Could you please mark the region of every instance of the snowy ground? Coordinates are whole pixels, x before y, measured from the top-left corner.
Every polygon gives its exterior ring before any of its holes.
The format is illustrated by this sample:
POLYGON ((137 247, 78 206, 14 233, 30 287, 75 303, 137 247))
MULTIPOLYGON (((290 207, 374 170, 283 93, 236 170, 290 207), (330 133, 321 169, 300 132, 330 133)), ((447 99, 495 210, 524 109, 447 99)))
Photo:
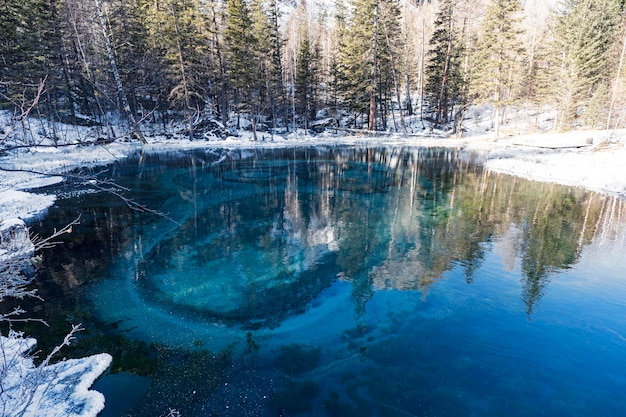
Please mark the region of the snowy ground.
POLYGON ((112 358, 109 354, 98 354, 86 358, 65 360, 55 364, 36 367, 30 354, 36 344, 36 340, 11 333, 8 338, 0 335, 0 351, 4 357, 0 365, 0 374, 4 377, 0 381, 0 396, 1 412, 3 416, 71 417, 95 417, 104 407, 104 396, 100 393, 89 389, 93 383, 110 365, 112 358))
POLYGON ((63 172, 74 168, 102 165, 124 157, 137 150, 152 152, 176 149, 209 148, 279 147, 324 145, 329 144, 359 144, 411 146, 452 147, 471 149, 484 153, 487 159, 486 166, 489 170, 514 175, 533 180, 553 182, 582 187, 602 192, 626 196, 626 130, 613 131, 584 131, 559 134, 541 134, 507 137, 497 141, 487 135, 455 139, 437 137, 413 136, 406 138, 399 135, 367 136, 304 135, 292 134, 287 137, 260 135, 260 140, 254 141, 246 132, 239 138, 230 137, 225 140, 205 141, 174 140, 156 137, 149 138, 149 144, 142 146, 136 142, 117 142, 107 145, 72 146, 59 148, 48 147, 12 152, 0 158, 0 196, 0 221, 17 217, 27 219, 38 215, 55 202, 54 195, 31 194, 28 190, 61 181, 63 172))
POLYGON ((626 197, 626 130, 617 131, 584 131, 559 134, 519 136, 499 143, 487 152, 486 167, 490 170, 513 175, 537 181, 552 182, 573 186, 579 186, 592 190, 626 197))

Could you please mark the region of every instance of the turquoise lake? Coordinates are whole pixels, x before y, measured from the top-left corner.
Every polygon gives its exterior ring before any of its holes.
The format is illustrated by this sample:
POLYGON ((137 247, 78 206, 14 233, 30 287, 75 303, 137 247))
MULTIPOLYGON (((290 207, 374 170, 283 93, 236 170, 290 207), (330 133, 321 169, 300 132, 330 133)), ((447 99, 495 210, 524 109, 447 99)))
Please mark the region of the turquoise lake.
POLYGON ((49 329, 33 322, 24 329, 45 349, 60 341, 72 322, 86 327, 66 356, 77 356, 106 351, 115 357, 110 371, 93 386, 105 393, 107 405, 101 416, 160 416, 175 408, 184 416, 482 416, 624 416, 626 402, 626 201, 577 188, 528 181, 484 171, 476 154, 449 149, 318 146, 314 148, 186 151, 137 155, 90 173, 113 182, 106 186, 159 214, 133 210, 119 197, 73 181, 48 189, 61 196, 45 217, 28 225, 42 236, 80 216, 80 223, 53 248, 44 250, 36 285, 44 302, 32 299, 28 309, 51 324, 49 329))

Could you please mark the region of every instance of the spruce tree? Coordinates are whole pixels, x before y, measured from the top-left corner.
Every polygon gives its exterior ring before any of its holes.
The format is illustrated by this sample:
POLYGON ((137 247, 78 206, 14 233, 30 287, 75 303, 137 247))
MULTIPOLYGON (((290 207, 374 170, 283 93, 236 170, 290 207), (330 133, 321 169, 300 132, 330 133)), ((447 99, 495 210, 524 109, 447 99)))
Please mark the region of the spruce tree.
POLYGON ((521 68, 523 57, 523 48, 519 38, 521 31, 519 25, 521 6, 518 0, 493 0, 486 12, 482 25, 478 46, 473 63, 474 68, 471 89, 473 96, 479 100, 493 103, 495 110, 495 133, 497 138, 499 134, 500 115, 501 107, 514 100, 519 91, 519 72, 521 68))
MULTIPOLYGON (((277 123, 280 107, 286 108, 282 75, 282 56, 283 40, 279 26, 280 13, 277 0, 269 0, 268 5, 268 19, 269 25, 267 38, 269 49, 268 82, 268 91, 271 109, 271 114, 272 124, 275 129, 277 123)), ((285 122, 287 117, 283 116, 285 122)))
POLYGON ((383 127, 385 127, 385 118, 390 102, 392 83, 391 67, 392 63, 391 54, 391 48, 400 45, 399 30, 399 10, 395 0, 352 0, 352 13, 346 21, 345 26, 340 27, 340 37, 338 66, 341 73, 339 83, 342 93, 344 103, 357 114, 368 114, 368 129, 375 129, 378 115, 382 115, 383 127))
POLYGON ((303 127, 308 130, 308 122, 315 118, 317 108, 316 95, 316 87, 318 83, 319 59, 319 52, 315 45, 310 41, 308 31, 304 30, 302 34, 298 53, 296 71, 295 89, 296 111, 303 120, 303 127))
POLYGON ((199 11, 197 2, 190 0, 164 0, 160 2, 146 2, 146 20, 149 30, 151 48, 153 53, 160 57, 163 72, 164 86, 167 92, 167 99, 171 108, 184 111, 188 132, 191 139, 194 135, 192 121, 196 115, 204 110, 208 93, 207 88, 209 84, 210 66, 208 59, 209 53, 208 49, 209 41, 206 28, 208 24, 206 15, 199 11))
POLYGON ((161 57, 153 53, 154 51, 150 46, 150 32, 146 22, 144 13, 146 9, 142 7, 142 2, 133 0, 115 0, 111 2, 109 18, 112 40, 123 85, 126 87, 129 104, 133 112, 146 114, 155 110, 166 110, 158 100, 160 89, 166 82, 164 77, 161 57))
POLYGON ((40 82, 49 75, 46 86, 51 87, 56 80, 54 76, 58 67, 55 57, 57 52, 55 40, 53 36, 53 8, 49 1, 43 0, 35 0, 27 2, 16 0, 5 0, 0 3, 0 75, 0 92, 5 97, 0 97, 0 104, 11 106, 10 100, 17 104, 32 99, 36 93, 40 82))
POLYGON ((252 21, 250 9, 244 0, 226 0, 226 18, 224 35, 227 51, 226 57, 227 69, 230 85, 233 91, 235 105, 237 112, 237 128, 240 128, 240 106, 243 101, 247 105, 250 101, 250 95, 254 81, 254 68, 250 64, 254 62, 257 43, 252 30, 252 21))
POLYGON ((435 29, 429 43, 430 47, 426 70, 427 76, 424 91, 425 105, 432 121, 438 126, 451 120, 451 111, 456 103, 460 102, 464 80, 461 66, 462 62, 463 45, 459 36, 455 20, 455 0, 442 0, 435 22, 435 29))
POLYGON ((347 19, 341 35, 339 66, 340 66, 340 85, 344 104, 357 115, 368 113, 371 91, 371 77, 373 62, 372 42, 374 37, 374 0, 351 0, 353 12, 347 19))
POLYGON ((609 90, 605 86, 609 81, 611 62, 609 56, 610 46, 614 40, 615 32, 620 22, 621 12, 619 0, 563 0, 554 16, 554 28, 555 38, 552 44, 550 74, 552 96, 557 106, 558 113, 555 129, 566 130, 572 128, 581 110, 587 109, 592 101, 596 103, 603 101, 608 103, 608 96, 601 99, 593 96, 609 90))
POLYGON ((216 111, 223 125, 227 125, 229 117, 229 102, 230 96, 228 75, 227 75, 225 46, 223 40, 222 33, 223 25, 219 23, 223 22, 223 8, 218 8, 214 2, 210 2, 207 12, 210 23, 208 31, 207 39, 211 47, 211 55, 210 59, 214 64, 212 67, 214 73, 209 92, 216 111))
POLYGON ((134 136, 143 143, 147 143, 139 127, 134 113, 131 109, 127 98, 126 91, 121 78, 115 52, 113 48, 112 38, 107 20, 107 16, 99 0, 94 0, 94 4, 100 26, 102 37, 105 47, 106 56, 109 64, 109 68, 114 80, 117 99, 117 111, 125 116, 129 123, 134 136))
MULTIPOLYGON (((79 104, 92 100, 94 96, 94 87, 84 82, 85 78, 74 64, 67 41, 68 35, 66 28, 66 1, 33 0, 28 2, 12 0, 0 1, 0 108, 19 108, 31 103, 37 94, 41 81, 46 80, 38 105, 30 113, 48 117, 49 121, 63 120, 76 123, 75 110, 88 114, 92 113, 90 107, 79 104)), ((59 139, 54 122, 45 127, 42 120, 41 128, 55 143, 59 139)))
POLYGON ((379 38, 378 69, 379 80, 377 88, 381 113, 382 126, 383 130, 387 130, 387 120, 389 111, 392 110, 392 98, 395 92, 402 119, 403 121, 402 108, 400 98, 399 75, 401 71, 400 65, 401 61, 400 57, 404 48, 404 44, 405 40, 402 36, 400 25, 400 11, 398 4, 395 0, 381 0, 379 4, 378 32, 379 38))
POLYGON ((347 30, 346 25, 347 14, 346 5, 343 0, 337 0, 335 4, 334 24, 335 28, 335 34, 330 52, 328 74, 328 83, 329 87, 328 96, 328 101, 332 109, 332 116, 339 119, 340 109, 343 105, 342 101, 343 83, 341 60, 342 46, 344 42, 343 40, 347 30))
POLYGON ((270 4, 274 9, 269 12, 266 11, 264 4, 261 0, 253 0, 251 13, 252 23, 252 36, 256 46, 253 51, 254 61, 251 69, 253 82, 249 87, 251 100, 251 104, 254 108, 253 127, 256 131, 257 119, 268 114, 268 108, 274 120, 274 113, 273 108, 276 98, 276 82, 279 75, 276 71, 276 61, 280 56, 280 50, 275 48, 280 48, 280 39, 277 26, 276 4, 270 4))

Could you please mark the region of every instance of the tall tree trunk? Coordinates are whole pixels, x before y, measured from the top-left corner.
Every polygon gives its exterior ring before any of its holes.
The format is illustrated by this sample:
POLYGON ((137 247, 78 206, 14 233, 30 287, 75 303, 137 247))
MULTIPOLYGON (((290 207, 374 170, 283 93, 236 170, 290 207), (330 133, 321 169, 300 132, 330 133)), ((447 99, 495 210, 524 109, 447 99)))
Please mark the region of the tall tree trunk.
POLYGON ((122 106, 123 111, 128 118, 132 126, 131 129, 133 133, 142 144, 146 144, 147 143, 140 129, 126 97, 121 79, 116 62, 115 56, 111 44, 110 36, 107 27, 106 17, 102 8, 99 0, 94 0, 104 38, 107 53, 116 85, 118 96, 122 106))
MULTIPOLYGON (((408 27, 406 13, 406 6, 407 2, 404 2, 404 8, 405 10, 403 14, 404 30, 404 67, 404 79, 405 83, 406 107, 407 113, 409 116, 413 115, 413 109, 411 97, 409 69, 408 34, 408 27)), ((404 128, 405 132, 406 135, 406 128, 404 128)))
POLYGON ((378 15, 379 5, 378 0, 375 0, 374 15, 374 29, 372 51, 372 65, 370 79, 370 100, 369 109, 368 130, 375 130, 376 108, 377 72, 378 58, 378 15))
POLYGON ((499 102, 495 102, 495 124, 494 128, 495 132, 495 140, 497 141, 499 137, 500 119, 500 104, 499 102))
POLYGON ((256 124, 258 112, 259 104, 257 103, 253 104, 253 100, 251 96, 251 93, 247 93, 249 94, 248 101, 249 104, 250 102, 250 114, 251 124, 253 135, 254 142, 255 141, 257 141, 257 130, 256 124))
POLYGON ((194 133, 193 125, 191 107, 187 79, 186 71, 185 67, 180 33, 178 25, 178 20, 172 3, 171 5, 171 11, 175 30, 178 58, 184 97, 185 103, 185 113, 187 114, 188 132, 189 139, 193 141, 194 133))
POLYGON ((277 112, 277 108, 279 100, 283 96, 282 91, 282 64, 281 43, 279 34, 280 32, 278 19, 279 15, 278 4, 277 2, 271 2, 271 22, 273 33, 277 35, 273 39, 275 43, 273 46, 274 50, 274 54, 271 66, 270 76, 268 88, 271 102, 272 126, 271 134, 273 140, 273 135, 276 128, 278 116, 277 112))
POLYGON ((448 74, 450 67, 451 56, 452 52, 453 34, 453 20, 451 17, 450 21, 448 42, 446 56, 443 72, 438 101, 437 110, 435 121, 438 124, 443 122, 442 115, 446 115, 445 116, 447 122, 447 104, 448 96, 447 92, 448 84, 448 74))
MULTIPOLYGON (((402 107, 400 91, 399 83, 398 83, 396 71, 394 54, 392 48, 389 38, 388 31, 386 25, 384 25, 385 36, 388 50, 390 55, 391 61, 391 68, 394 87, 396 94, 396 98, 398 102, 401 125, 403 133, 406 137, 407 134, 407 130, 403 112, 402 107)), ((410 97, 406 96, 409 100, 409 108, 410 106, 410 97)), ((393 104, 391 107, 393 116, 393 104)), ((394 125, 395 123, 395 116, 394 118, 394 125)), ((407 80, 408 83, 408 77, 407 80)))
POLYGON ((501 65, 500 63, 498 69, 495 79, 496 82, 494 94, 495 118, 495 124, 494 128, 495 132, 495 140, 497 141, 499 138, 500 118, 501 96, 501 86, 500 77, 501 65))
POLYGON ((230 111, 229 110, 227 91, 228 93, 228 79, 222 56, 222 50, 219 39, 218 33, 215 7, 213 2, 210 3, 213 26, 213 40, 215 44, 215 50, 219 67, 219 83, 220 87, 219 96, 219 106, 222 125, 226 126, 228 121, 230 111))
POLYGON ((420 93, 419 97, 420 101, 419 103, 420 111, 420 119, 422 122, 422 126, 424 126, 423 120, 424 92, 424 88, 425 56, 425 18, 422 18, 422 41, 420 63, 420 82, 419 87, 420 93))

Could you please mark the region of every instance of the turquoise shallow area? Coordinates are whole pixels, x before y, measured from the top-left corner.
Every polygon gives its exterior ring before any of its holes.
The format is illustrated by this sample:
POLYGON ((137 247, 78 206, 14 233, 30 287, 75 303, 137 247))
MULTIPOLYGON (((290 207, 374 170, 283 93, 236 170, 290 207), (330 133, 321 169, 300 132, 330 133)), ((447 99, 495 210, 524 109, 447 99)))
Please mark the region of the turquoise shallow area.
POLYGON ((537 183, 484 172, 475 156, 461 151, 417 148, 322 147, 278 150, 222 150, 140 155, 110 166, 105 174, 127 191, 125 195, 165 215, 135 212, 114 196, 101 193, 84 194, 78 199, 61 199, 38 226, 42 232, 82 213, 81 222, 63 244, 47 251, 41 291, 51 297, 43 309, 52 322, 81 317, 88 323, 90 349, 111 349, 102 341, 115 337, 126 342, 116 351, 120 362, 99 382, 107 394, 107 415, 159 416, 172 407, 187 416, 619 416, 626 407, 626 257, 626 203, 622 200, 573 188, 537 183), (124 388, 138 377, 137 389, 124 388))

